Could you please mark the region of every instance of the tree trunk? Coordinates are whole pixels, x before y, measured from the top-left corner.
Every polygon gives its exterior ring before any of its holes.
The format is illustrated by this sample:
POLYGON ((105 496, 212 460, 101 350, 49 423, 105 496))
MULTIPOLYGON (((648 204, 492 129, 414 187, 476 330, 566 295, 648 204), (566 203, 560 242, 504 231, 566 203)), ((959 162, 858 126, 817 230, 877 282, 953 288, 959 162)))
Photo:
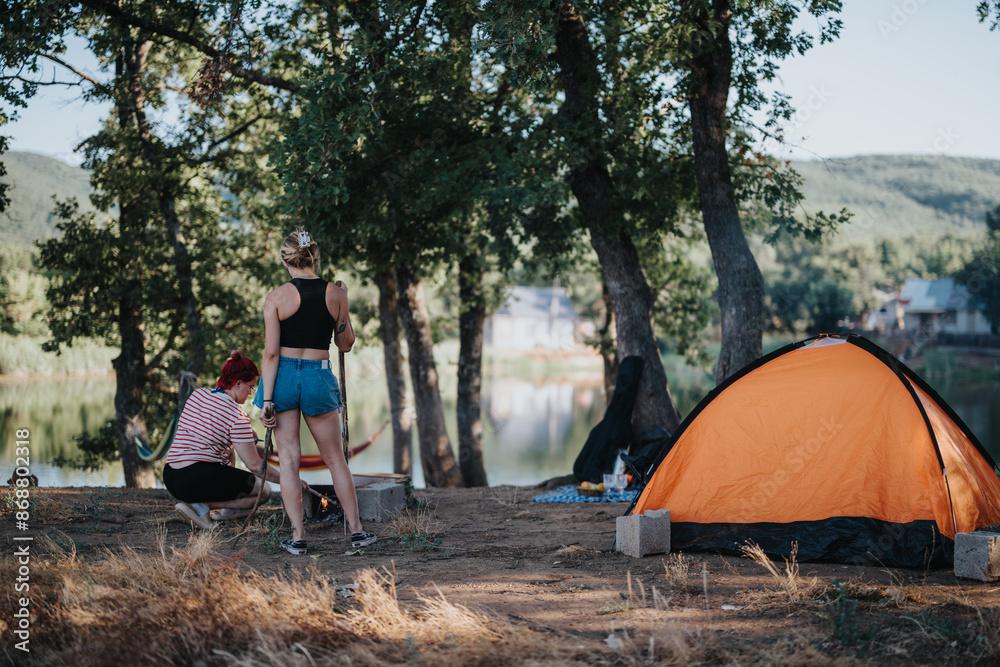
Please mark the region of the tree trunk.
POLYGON ((140 304, 128 297, 123 297, 119 303, 119 330, 121 337, 121 354, 112 361, 116 373, 115 426, 126 486, 130 488, 154 488, 156 481, 152 465, 139 458, 133 439, 133 429, 140 437, 146 438, 145 420, 143 414, 143 395, 146 382, 145 367, 145 347, 142 329, 142 317, 140 304))
POLYGON ((721 349, 716 374, 717 384, 761 356, 764 321, 764 289, 762 276, 743 233, 733 189, 726 145, 725 123, 732 68, 732 47, 728 33, 730 9, 728 0, 713 0, 712 21, 722 23, 713 30, 708 27, 709 16, 703 12, 696 20, 705 43, 700 44, 689 64, 693 77, 693 92, 689 101, 696 178, 704 223, 718 279, 718 297, 722 329, 721 349))
POLYGON ((400 343, 399 318, 399 308, 396 293, 396 283, 391 267, 375 273, 374 279, 379 289, 379 304, 380 332, 383 344, 386 376, 391 410, 393 434, 393 473, 412 475, 412 413, 403 374, 403 360, 400 343))
POLYGON ((433 487, 460 487, 461 475, 456 463, 446 427, 440 394, 438 376, 433 355, 433 340, 421 282, 412 266, 404 262, 397 269, 400 317, 407 342, 411 382, 414 394, 422 468, 426 484, 433 487))
MULTIPOLYGON (((142 84, 142 72, 152 41, 143 38, 137 45, 129 36, 125 41, 126 66, 129 96, 138 136, 144 157, 155 178, 158 188, 158 199, 173 251, 178 288, 177 296, 182 305, 190 345, 189 360, 184 371, 197 377, 204 366, 205 356, 199 309, 194 293, 190 257, 175 208, 175 183, 165 172, 145 111, 146 94, 142 84)), ((197 385, 188 378, 179 382, 178 410, 182 410, 185 402, 197 385)))
MULTIPOLYGON (((126 255, 118 257, 121 263, 119 270, 127 286, 119 300, 118 325, 121 347, 119 356, 112 360, 116 375, 115 418, 114 422, 126 488, 154 488, 156 481, 152 465, 139 458, 133 439, 136 436, 147 438, 144 410, 144 390, 147 382, 146 345, 143 322, 140 279, 133 277, 134 266, 137 262, 130 250, 126 255)), ((144 224, 143 219, 133 222, 136 206, 135 202, 119 200, 118 233, 123 242, 131 236, 133 225, 144 224)), ((122 129, 128 128, 134 120, 132 106, 117 98, 116 109, 119 124, 122 129)), ((121 80, 126 71, 125 63, 131 56, 126 43, 123 57, 116 59, 116 79, 121 80)))
POLYGON ((561 70, 565 97, 559 112, 568 127, 566 139, 582 158, 571 170, 569 180, 604 275, 616 321, 618 359, 634 355, 643 357, 644 365, 633 411, 633 434, 636 438, 657 425, 674 432, 681 421, 670 394, 660 352, 653 333, 650 316, 654 298, 640 265, 637 251, 630 236, 620 228, 621 202, 608 171, 602 141, 604 132, 598 111, 599 79, 596 57, 591 47, 582 15, 572 2, 564 1, 557 8, 556 58, 561 70))
POLYGON ((614 318, 614 313, 611 303, 607 282, 602 275, 602 296, 601 300, 604 323, 598 332, 599 336, 598 344, 604 367, 604 384, 606 405, 610 405, 616 384, 619 367, 619 360, 616 350, 616 336, 614 318))
POLYGON ((459 290, 461 305, 459 321, 460 348, 458 362, 457 405, 457 416, 459 447, 459 463, 463 482, 466 487, 489 486, 483 459, 482 442, 481 397, 483 330, 486 314, 486 307, 483 290, 484 271, 480 252, 476 250, 462 258, 459 268, 459 290))
MULTIPOLYGON (((459 327, 460 345, 457 374, 457 393, 456 414, 457 420, 459 465, 463 482, 466 487, 488 486, 482 451, 481 391, 483 332, 486 308, 483 282, 484 270, 479 246, 480 236, 475 230, 475 216, 467 216, 466 221, 473 229, 464 233, 468 243, 467 254, 459 261, 459 286, 460 304, 459 327)), ((438 5, 447 34, 449 46, 457 61, 453 69, 454 83, 453 92, 455 103, 458 132, 471 138, 475 134, 472 128, 476 119, 470 116, 475 108, 473 88, 473 56, 472 35, 479 11, 479 4, 470 0, 441 0, 438 5)))

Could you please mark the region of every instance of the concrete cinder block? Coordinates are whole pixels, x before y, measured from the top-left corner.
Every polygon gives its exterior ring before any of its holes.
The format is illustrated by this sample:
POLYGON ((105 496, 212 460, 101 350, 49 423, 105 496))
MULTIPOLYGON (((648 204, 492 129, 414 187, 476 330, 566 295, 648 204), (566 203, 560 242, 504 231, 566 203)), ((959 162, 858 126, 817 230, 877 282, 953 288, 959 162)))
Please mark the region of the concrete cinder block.
POLYGON ((627 555, 638 558, 651 554, 670 553, 670 510, 647 510, 643 514, 623 516, 616 519, 616 550, 627 555))
POLYGON ((405 486, 395 481, 381 481, 362 485, 356 485, 356 490, 360 520, 365 521, 373 521, 380 522, 390 519, 403 509, 405 502, 405 486))
POLYGON ((984 532, 956 533, 954 553, 954 574, 959 577, 987 582, 1000 579, 1000 533, 984 532))

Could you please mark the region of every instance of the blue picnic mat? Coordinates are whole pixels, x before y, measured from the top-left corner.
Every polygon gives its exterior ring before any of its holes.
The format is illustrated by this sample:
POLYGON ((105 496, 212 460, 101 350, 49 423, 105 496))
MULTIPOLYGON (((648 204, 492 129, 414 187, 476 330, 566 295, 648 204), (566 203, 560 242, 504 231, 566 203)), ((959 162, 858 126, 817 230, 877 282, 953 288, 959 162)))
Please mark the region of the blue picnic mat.
POLYGON ((638 492, 637 490, 608 490, 601 496, 584 496, 577 493, 575 485, 568 485, 547 493, 532 497, 530 502, 564 503, 589 502, 633 502, 638 492))

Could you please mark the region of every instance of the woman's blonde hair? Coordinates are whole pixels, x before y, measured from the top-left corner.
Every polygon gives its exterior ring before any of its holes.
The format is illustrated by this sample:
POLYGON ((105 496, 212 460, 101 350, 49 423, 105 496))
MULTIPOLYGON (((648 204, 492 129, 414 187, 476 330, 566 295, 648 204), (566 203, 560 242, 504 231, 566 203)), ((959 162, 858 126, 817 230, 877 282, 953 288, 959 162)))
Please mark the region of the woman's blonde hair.
POLYGON ((319 252, 318 245, 302 227, 296 227, 294 232, 288 235, 282 244, 280 252, 282 261, 292 267, 297 268, 309 268, 319 263, 319 252))

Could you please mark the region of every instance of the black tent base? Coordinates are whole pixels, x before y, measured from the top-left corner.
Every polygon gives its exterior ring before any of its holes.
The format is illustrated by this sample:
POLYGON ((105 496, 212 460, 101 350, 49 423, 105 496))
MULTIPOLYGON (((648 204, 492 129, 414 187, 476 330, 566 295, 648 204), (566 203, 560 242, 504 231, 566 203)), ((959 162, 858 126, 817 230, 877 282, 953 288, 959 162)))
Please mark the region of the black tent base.
POLYGON ((918 568, 948 566, 953 560, 954 544, 952 540, 941 535, 934 521, 918 521, 902 524, 868 518, 836 517, 825 520, 787 523, 719 524, 671 523, 671 551, 706 551, 732 555, 743 555, 740 548, 750 543, 757 544, 772 558, 790 558, 793 541, 798 544, 797 562, 826 562, 891 567, 918 568))

